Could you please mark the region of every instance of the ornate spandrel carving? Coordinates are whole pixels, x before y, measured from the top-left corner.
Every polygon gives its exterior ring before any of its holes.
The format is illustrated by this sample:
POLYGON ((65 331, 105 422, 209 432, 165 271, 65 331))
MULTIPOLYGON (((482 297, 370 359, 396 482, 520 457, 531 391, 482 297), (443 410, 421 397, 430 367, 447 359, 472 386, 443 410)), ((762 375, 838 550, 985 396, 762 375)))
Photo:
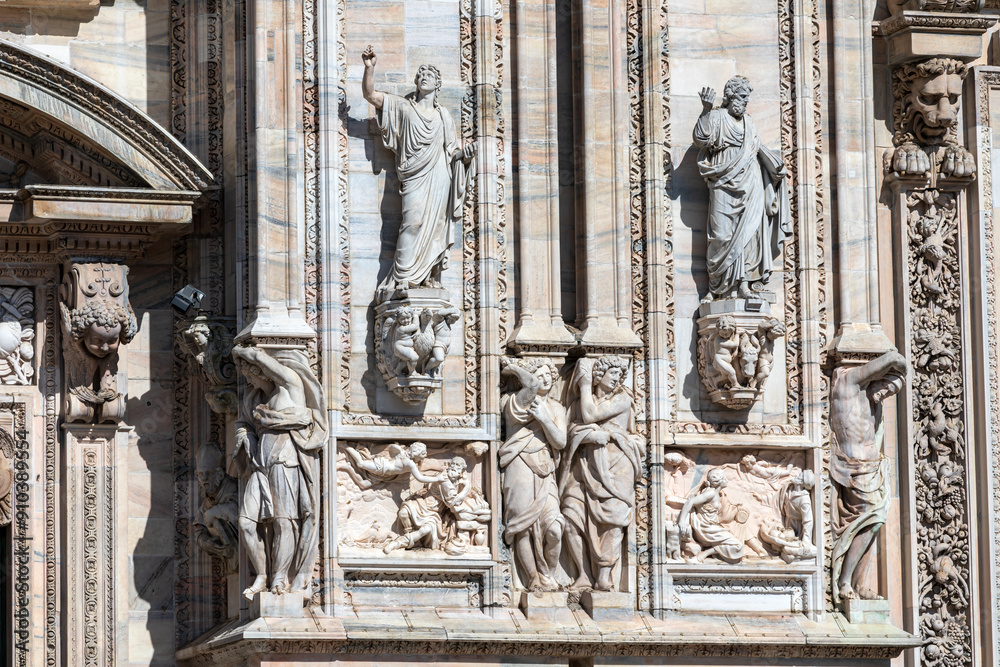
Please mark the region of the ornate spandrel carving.
POLYGON ((755 125, 746 110, 752 88, 746 77, 735 76, 726 83, 720 108, 713 108, 715 91, 709 87, 701 90, 703 111, 694 128, 694 143, 701 148, 697 165, 711 192, 708 227, 709 240, 706 260, 710 283, 709 300, 751 297, 765 289, 773 270, 773 263, 793 233, 785 168, 780 153, 763 146, 755 125))
POLYGON ((894 128, 893 142, 895 147, 885 154, 886 170, 901 176, 929 177, 935 184, 938 177, 968 180, 975 176, 976 168, 974 158, 968 150, 958 142, 958 129, 963 83, 968 71, 967 64, 957 59, 941 57, 913 63, 906 63, 894 68, 892 81, 894 128))
POLYGON ((529 590, 553 590, 557 588, 556 575, 562 548, 565 523, 560 507, 560 495, 557 477, 557 462, 567 443, 567 416, 565 408, 554 395, 558 373, 554 365, 543 359, 504 359, 502 375, 509 379, 511 391, 502 397, 502 407, 506 437, 499 450, 499 464, 502 471, 501 487, 503 500, 504 540, 512 548, 521 584, 529 590))
POLYGON ((255 578, 244 594, 249 600, 269 587, 272 593, 309 593, 312 581, 312 571, 318 555, 319 452, 327 442, 326 406, 321 385, 310 367, 307 355, 299 349, 265 349, 241 345, 232 350, 237 369, 247 380, 248 385, 241 402, 239 420, 236 425, 236 457, 244 481, 239 520, 240 532, 255 578))
POLYGON ((128 300, 127 265, 103 263, 75 263, 69 266, 60 289, 60 307, 63 327, 62 338, 67 386, 64 418, 70 422, 101 423, 118 423, 125 419, 126 395, 118 389, 119 346, 129 343, 138 331, 137 321, 128 300))
POLYGON ((878 593, 863 584, 865 564, 872 556, 875 540, 888 515, 889 497, 889 461, 883 452, 884 436, 882 401, 901 391, 907 371, 906 361, 897 351, 890 351, 866 363, 843 361, 833 371, 830 421, 834 436, 831 447, 830 473, 834 495, 831 504, 831 524, 834 540, 831 556, 834 604, 841 605, 848 599, 878 599, 878 593))
POLYGON ((34 357, 35 321, 34 292, 31 287, 0 287, 0 382, 9 385, 28 385, 32 383, 34 374, 33 361, 34 357))
POLYGON ((409 289, 405 298, 393 299, 380 304, 376 308, 375 338, 376 342, 376 363, 390 391, 408 403, 415 404, 423 403, 433 391, 442 385, 441 370, 451 344, 453 328, 462 314, 447 301, 448 292, 441 289, 409 289))
POLYGON ((197 542, 204 551, 223 560, 227 574, 237 572, 238 539, 238 495, 237 480, 229 476, 225 470, 225 457, 221 447, 217 443, 210 442, 202 445, 198 452, 197 459, 196 476, 202 500, 198 518, 194 525, 197 542))
POLYGON ((464 455, 457 455, 453 450, 435 449, 429 454, 425 443, 415 442, 405 447, 395 443, 380 447, 380 451, 372 455, 372 445, 344 445, 338 463, 338 470, 346 476, 338 483, 338 505, 341 546, 357 549, 359 554, 388 554, 400 550, 437 552, 438 556, 482 555, 488 552, 488 533, 492 512, 482 490, 479 461, 488 448, 485 443, 468 443, 464 448, 464 455))
POLYGON ((584 358, 578 361, 570 387, 575 399, 570 410, 566 450, 562 457, 560 476, 561 507, 566 523, 566 549, 575 570, 574 588, 590 588, 600 591, 617 591, 623 543, 635 516, 635 489, 644 456, 644 441, 635 429, 632 394, 625 384, 629 363, 624 357, 604 356, 597 360, 584 358))
POLYGON ((213 411, 220 414, 236 415, 238 404, 236 389, 236 370, 231 353, 233 345, 234 331, 230 328, 233 322, 231 318, 222 318, 201 314, 194 318, 182 320, 178 323, 177 340, 181 347, 189 356, 188 362, 193 372, 199 375, 206 388, 206 399, 213 411))
POLYGON ((757 306, 763 313, 745 310, 747 301, 738 299, 725 302, 711 302, 703 304, 700 311, 703 315, 698 321, 698 368, 702 381, 712 401, 731 409, 747 409, 761 396, 774 363, 774 345, 776 340, 784 336, 786 330, 784 324, 768 315, 763 302, 758 301, 757 306), (726 313, 713 312, 727 302, 737 307, 726 313))
POLYGON ((814 559, 816 555, 812 495, 815 485, 815 473, 803 469, 802 455, 757 452, 740 455, 725 451, 703 452, 691 456, 678 451, 667 451, 664 458, 666 557, 672 561, 741 563, 747 560, 779 564, 814 559))

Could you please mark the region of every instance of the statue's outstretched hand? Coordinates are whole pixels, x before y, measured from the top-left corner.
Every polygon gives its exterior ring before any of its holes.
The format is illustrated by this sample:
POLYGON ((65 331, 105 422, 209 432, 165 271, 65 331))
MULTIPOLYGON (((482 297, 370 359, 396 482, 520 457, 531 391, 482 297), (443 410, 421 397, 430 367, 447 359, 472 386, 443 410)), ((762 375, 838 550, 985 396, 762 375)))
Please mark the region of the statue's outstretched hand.
POLYGON ((704 109, 707 111, 713 109, 716 92, 710 87, 704 87, 700 92, 700 96, 704 109))
POLYGON ((368 45, 364 52, 362 54, 362 59, 363 63, 366 68, 374 68, 377 61, 377 57, 371 45, 368 45))

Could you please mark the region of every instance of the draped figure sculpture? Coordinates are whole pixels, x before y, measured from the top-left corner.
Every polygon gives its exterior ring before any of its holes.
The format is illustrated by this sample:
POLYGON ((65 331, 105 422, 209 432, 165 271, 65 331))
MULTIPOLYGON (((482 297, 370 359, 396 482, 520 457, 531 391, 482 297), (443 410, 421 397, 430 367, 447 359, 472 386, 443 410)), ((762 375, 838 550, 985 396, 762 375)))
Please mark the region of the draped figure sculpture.
POLYGON ((906 359, 896 351, 890 351, 867 363, 843 363, 834 370, 832 386, 830 422, 835 436, 831 445, 830 475, 834 492, 831 504, 831 524, 834 540, 831 557, 834 603, 849 599, 875 599, 879 595, 863 584, 866 561, 870 560, 876 537, 888 517, 889 495, 889 460, 883 452, 884 434, 882 402, 902 389, 907 370, 906 359))
POLYGON ((318 455, 327 438, 326 408, 321 386, 303 352, 293 349, 266 350, 238 345, 231 350, 237 367, 248 383, 236 428, 236 448, 234 455, 241 467, 244 486, 239 512, 239 527, 256 580, 243 592, 248 599, 267 588, 269 575, 271 593, 307 592, 311 582, 313 567, 318 556, 318 455))
POLYGON ((623 383, 628 366, 627 359, 606 355, 596 361, 584 358, 578 361, 571 388, 578 398, 571 407, 567 449, 563 459, 560 480, 561 504, 566 521, 566 547, 578 574, 572 588, 591 588, 601 591, 614 591, 617 587, 612 574, 621 559, 622 543, 634 517, 635 485, 641 473, 642 439, 635 431, 632 408, 633 396, 623 383))
POLYGON ((438 96, 442 83, 440 71, 432 65, 420 65, 414 81, 417 90, 404 97, 376 90, 374 86, 374 74, 377 57, 370 45, 362 55, 364 66, 362 89, 363 97, 377 109, 377 121, 385 146, 395 153, 402 200, 402 216, 392 269, 378 288, 378 301, 389 299, 396 290, 404 291, 412 287, 440 287, 440 275, 447 265, 447 253, 453 243, 452 233, 455 222, 461 219, 466 192, 474 171, 468 167, 476 152, 475 142, 462 148, 451 113, 439 104, 438 96))
POLYGON ((710 292, 706 299, 751 297, 765 287, 773 270, 772 263, 781 252, 783 245, 792 233, 786 174, 780 152, 762 146, 758 131, 749 115, 745 113, 752 87, 746 78, 736 75, 725 84, 723 100, 719 108, 713 109, 715 90, 705 87, 701 92, 703 110, 694 128, 694 144, 700 148, 698 167, 709 188, 709 212, 707 266, 710 282, 710 292))
POLYGON ((505 526, 504 539, 511 545, 528 589, 553 590, 559 587, 554 577, 560 556, 565 522, 561 513, 556 476, 559 454, 566 446, 566 409, 550 394, 557 375, 554 367, 540 360, 520 361, 505 361, 503 375, 516 378, 521 388, 503 397, 502 407, 507 437, 499 450, 499 461, 503 474, 501 485, 505 526))

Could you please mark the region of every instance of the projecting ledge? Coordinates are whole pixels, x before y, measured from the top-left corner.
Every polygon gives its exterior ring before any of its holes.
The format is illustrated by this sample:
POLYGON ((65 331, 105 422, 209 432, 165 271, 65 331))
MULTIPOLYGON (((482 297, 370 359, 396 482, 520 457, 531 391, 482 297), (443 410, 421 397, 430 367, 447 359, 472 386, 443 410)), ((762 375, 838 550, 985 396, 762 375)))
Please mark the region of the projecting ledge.
POLYGON ((906 649, 919 646, 919 639, 889 625, 850 625, 840 614, 827 614, 825 621, 813 622, 801 615, 759 614, 755 615, 668 613, 661 619, 637 612, 632 620, 595 622, 583 609, 566 609, 575 622, 566 624, 565 619, 527 618, 515 608, 486 611, 454 609, 395 609, 380 611, 359 611, 356 616, 337 618, 311 613, 300 619, 258 619, 219 627, 176 654, 180 665, 238 665, 251 656, 268 655, 279 664, 280 656, 301 653, 335 655, 341 654, 493 656, 543 655, 552 657, 595 656, 650 656, 735 658, 772 655, 786 658, 839 659, 846 665, 858 660, 890 660, 906 649))

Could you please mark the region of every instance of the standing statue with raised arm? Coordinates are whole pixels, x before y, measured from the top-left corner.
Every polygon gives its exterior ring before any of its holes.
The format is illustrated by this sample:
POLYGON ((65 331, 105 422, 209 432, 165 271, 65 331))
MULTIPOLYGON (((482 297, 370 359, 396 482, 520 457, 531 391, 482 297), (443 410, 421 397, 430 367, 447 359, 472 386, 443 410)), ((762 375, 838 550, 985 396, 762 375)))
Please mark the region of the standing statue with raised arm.
POLYGON ((293 349, 265 350, 255 347, 239 346, 231 350, 237 367, 248 383, 236 428, 236 457, 242 468, 244 487, 239 513, 239 528, 256 578, 243 594, 249 599, 267 588, 269 576, 271 593, 308 592, 315 562, 318 556, 318 453, 327 441, 326 408, 321 386, 302 351, 293 349))
POLYGON ((884 432, 882 402, 900 391, 907 373, 907 364, 903 356, 894 350, 866 363, 842 363, 833 372, 830 422, 835 436, 831 450, 830 472, 834 494, 831 505, 831 519, 834 541, 831 558, 834 602, 839 603, 848 599, 877 599, 878 593, 861 584, 876 536, 887 519, 889 500, 889 461, 883 452, 884 432))
POLYGON ((780 153, 763 146, 756 127, 746 110, 752 86, 744 76, 734 76, 725 84, 723 101, 718 109, 713 108, 716 91, 707 87, 701 90, 703 110, 695 126, 693 134, 694 143, 700 148, 698 167, 709 188, 709 212, 707 264, 710 283, 708 299, 750 297, 764 289, 772 272, 772 263, 780 254, 784 244, 792 235, 792 226, 785 169, 780 153))
POLYGON ((455 222, 461 219, 465 197, 473 171, 467 168, 476 153, 476 143, 461 147, 455 124, 448 110, 439 104, 438 96, 442 83, 440 71, 432 65, 421 65, 415 77, 416 91, 404 97, 376 90, 374 86, 374 75, 377 57, 370 45, 361 56, 365 66, 361 88, 365 99, 376 108, 378 124, 385 146, 395 153, 402 200, 402 217, 392 269, 378 288, 379 302, 392 297, 393 292, 414 287, 440 287, 440 275, 447 265, 447 253, 453 242, 452 233, 455 222))

